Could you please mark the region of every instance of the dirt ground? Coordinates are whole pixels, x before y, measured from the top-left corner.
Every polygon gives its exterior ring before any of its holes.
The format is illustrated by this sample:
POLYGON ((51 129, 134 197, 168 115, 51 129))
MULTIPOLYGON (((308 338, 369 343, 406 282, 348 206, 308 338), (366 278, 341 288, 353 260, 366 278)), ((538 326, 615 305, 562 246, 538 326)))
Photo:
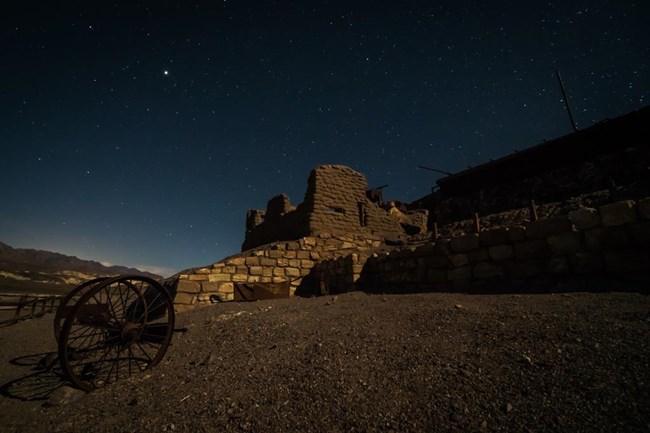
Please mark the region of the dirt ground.
POLYGON ((0 329, 0 432, 425 432, 507 431, 512 432, 649 432, 650 422, 650 297, 634 293, 580 293, 545 295, 476 295, 454 294, 374 295, 358 292, 333 297, 219 304, 177 316, 177 328, 186 327, 188 332, 176 333, 165 359, 152 370, 85 395, 76 402, 48 408, 43 404, 63 383, 55 371, 34 370, 37 361, 56 348, 51 328, 52 315, 0 329))

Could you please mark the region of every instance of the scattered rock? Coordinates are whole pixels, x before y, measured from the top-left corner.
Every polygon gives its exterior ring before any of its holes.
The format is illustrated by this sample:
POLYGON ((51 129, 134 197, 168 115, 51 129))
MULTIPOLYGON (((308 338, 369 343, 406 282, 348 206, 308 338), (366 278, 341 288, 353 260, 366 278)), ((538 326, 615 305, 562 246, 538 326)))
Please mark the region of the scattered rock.
POLYGON ((82 398, 86 393, 78 389, 67 386, 62 386, 52 393, 45 403, 44 405, 48 407, 62 406, 71 403, 75 402, 82 398))
POLYGON ((200 366, 206 366, 211 364, 215 362, 218 358, 214 353, 210 353, 210 355, 203 360, 199 365, 200 366))

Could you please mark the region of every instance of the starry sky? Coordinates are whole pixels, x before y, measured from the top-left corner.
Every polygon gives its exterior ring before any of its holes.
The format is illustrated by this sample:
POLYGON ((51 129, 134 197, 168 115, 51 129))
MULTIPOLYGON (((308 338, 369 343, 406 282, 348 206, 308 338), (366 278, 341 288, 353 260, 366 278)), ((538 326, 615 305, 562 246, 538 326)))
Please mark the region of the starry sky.
POLYGON ((554 70, 560 69, 579 128, 647 106, 649 97, 650 2, 617 0, 509 1, 340 1, 226 0, 172 2, 168 1, 94 1, 76 2, 25 2, 3 10, 0 32, 0 240, 15 247, 45 249, 114 264, 134 266, 168 275, 184 268, 208 264, 239 251, 244 237, 246 209, 265 207, 268 198, 285 191, 295 205, 303 200, 308 174, 317 164, 345 164, 365 174, 371 187, 388 184, 383 196, 408 202, 428 194, 440 174, 416 168, 420 165, 455 172, 571 132, 554 70))

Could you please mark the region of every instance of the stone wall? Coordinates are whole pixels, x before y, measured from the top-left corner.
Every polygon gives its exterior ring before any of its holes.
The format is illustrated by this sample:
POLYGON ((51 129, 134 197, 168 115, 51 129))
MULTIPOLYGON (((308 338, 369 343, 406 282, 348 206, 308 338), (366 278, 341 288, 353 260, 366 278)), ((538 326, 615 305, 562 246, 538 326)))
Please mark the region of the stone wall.
POLYGON ((629 200, 612 203, 598 208, 583 208, 575 210, 564 216, 557 216, 528 223, 524 226, 505 227, 449 239, 440 239, 434 243, 383 254, 355 253, 347 257, 323 261, 314 268, 315 288, 320 294, 334 293, 360 289, 372 291, 391 291, 402 292, 431 290, 487 292, 492 291, 531 291, 596 290, 636 289, 647 291, 650 284, 650 197, 637 202, 629 200))
POLYGON ((376 236, 393 241, 405 239, 407 234, 405 227, 426 229, 426 224, 421 223, 427 219, 428 211, 416 211, 396 217, 375 203, 368 199, 366 192, 368 188, 367 182, 364 176, 348 167, 340 165, 321 165, 312 170, 308 180, 308 184, 303 203, 295 207, 291 205, 287 196, 283 194, 270 199, 266 211, 249 210, 247 217, 247 226, 246 237, 241 249, 245 250, 276 241, 296 239, 326 233, 353 233, 369 236, 376 236))
POLYGON ((320 235, 307 237, 292 241, 280 241, 259 248, 248 250, 240 254, 232 256, 209 266, 186 270, 166 280, 165 284, 175 295, 175 309, 180 312, 188 310, 200 305, 206 305, 219 300, 227 301, 234 299, 235 283, 277 283, 291 281, 291 295, 299 288, 318 261, 370 251, 381 245, 381 238, 371 236, 345 235, 322 233, 320 235))

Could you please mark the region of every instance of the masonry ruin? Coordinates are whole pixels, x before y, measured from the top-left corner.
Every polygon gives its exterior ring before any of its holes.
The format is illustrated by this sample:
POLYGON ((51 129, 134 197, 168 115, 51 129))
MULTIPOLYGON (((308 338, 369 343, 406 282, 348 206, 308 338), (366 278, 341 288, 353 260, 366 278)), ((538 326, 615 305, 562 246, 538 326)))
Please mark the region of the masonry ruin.
POLYGON ((174 295, 178 312, 215 302, 243 299, 256 286, 285 287, 284 296, 332 294, 354 290, 403 293, 417 291, 511 292, 626 289, 647 292, 650 281, 650 107, 620 117, 442 179, 432 193, 400 209, 394 202, 384 203, 376 190, 369 190, 365 177, 347 166, 322 164, 310 173, 303 202, 294 206, 284 193, 270 199, 265 210, 249 210, 246 216, 246 232, 242 252, 205 267, 188 269, 164 281, 174 295))
POLYGON ((388 203, 377 203, 371 200, 367 182, 364 176, 348 167, 339 165, 320 165, 311 172, 303 202, 297 206, 292 206, 288 197, 284 193, 274 197, 267 204, 266 210, 249 210, 246 219, 246 236, 242 247, 243 251, 276 241, 289 240, 326 233, 369 235, 377 236, 389 243, 397 243, 405 240, 408 234, 423 233, 427 232, 428 211, 419 209, 403 212, 388 203))

